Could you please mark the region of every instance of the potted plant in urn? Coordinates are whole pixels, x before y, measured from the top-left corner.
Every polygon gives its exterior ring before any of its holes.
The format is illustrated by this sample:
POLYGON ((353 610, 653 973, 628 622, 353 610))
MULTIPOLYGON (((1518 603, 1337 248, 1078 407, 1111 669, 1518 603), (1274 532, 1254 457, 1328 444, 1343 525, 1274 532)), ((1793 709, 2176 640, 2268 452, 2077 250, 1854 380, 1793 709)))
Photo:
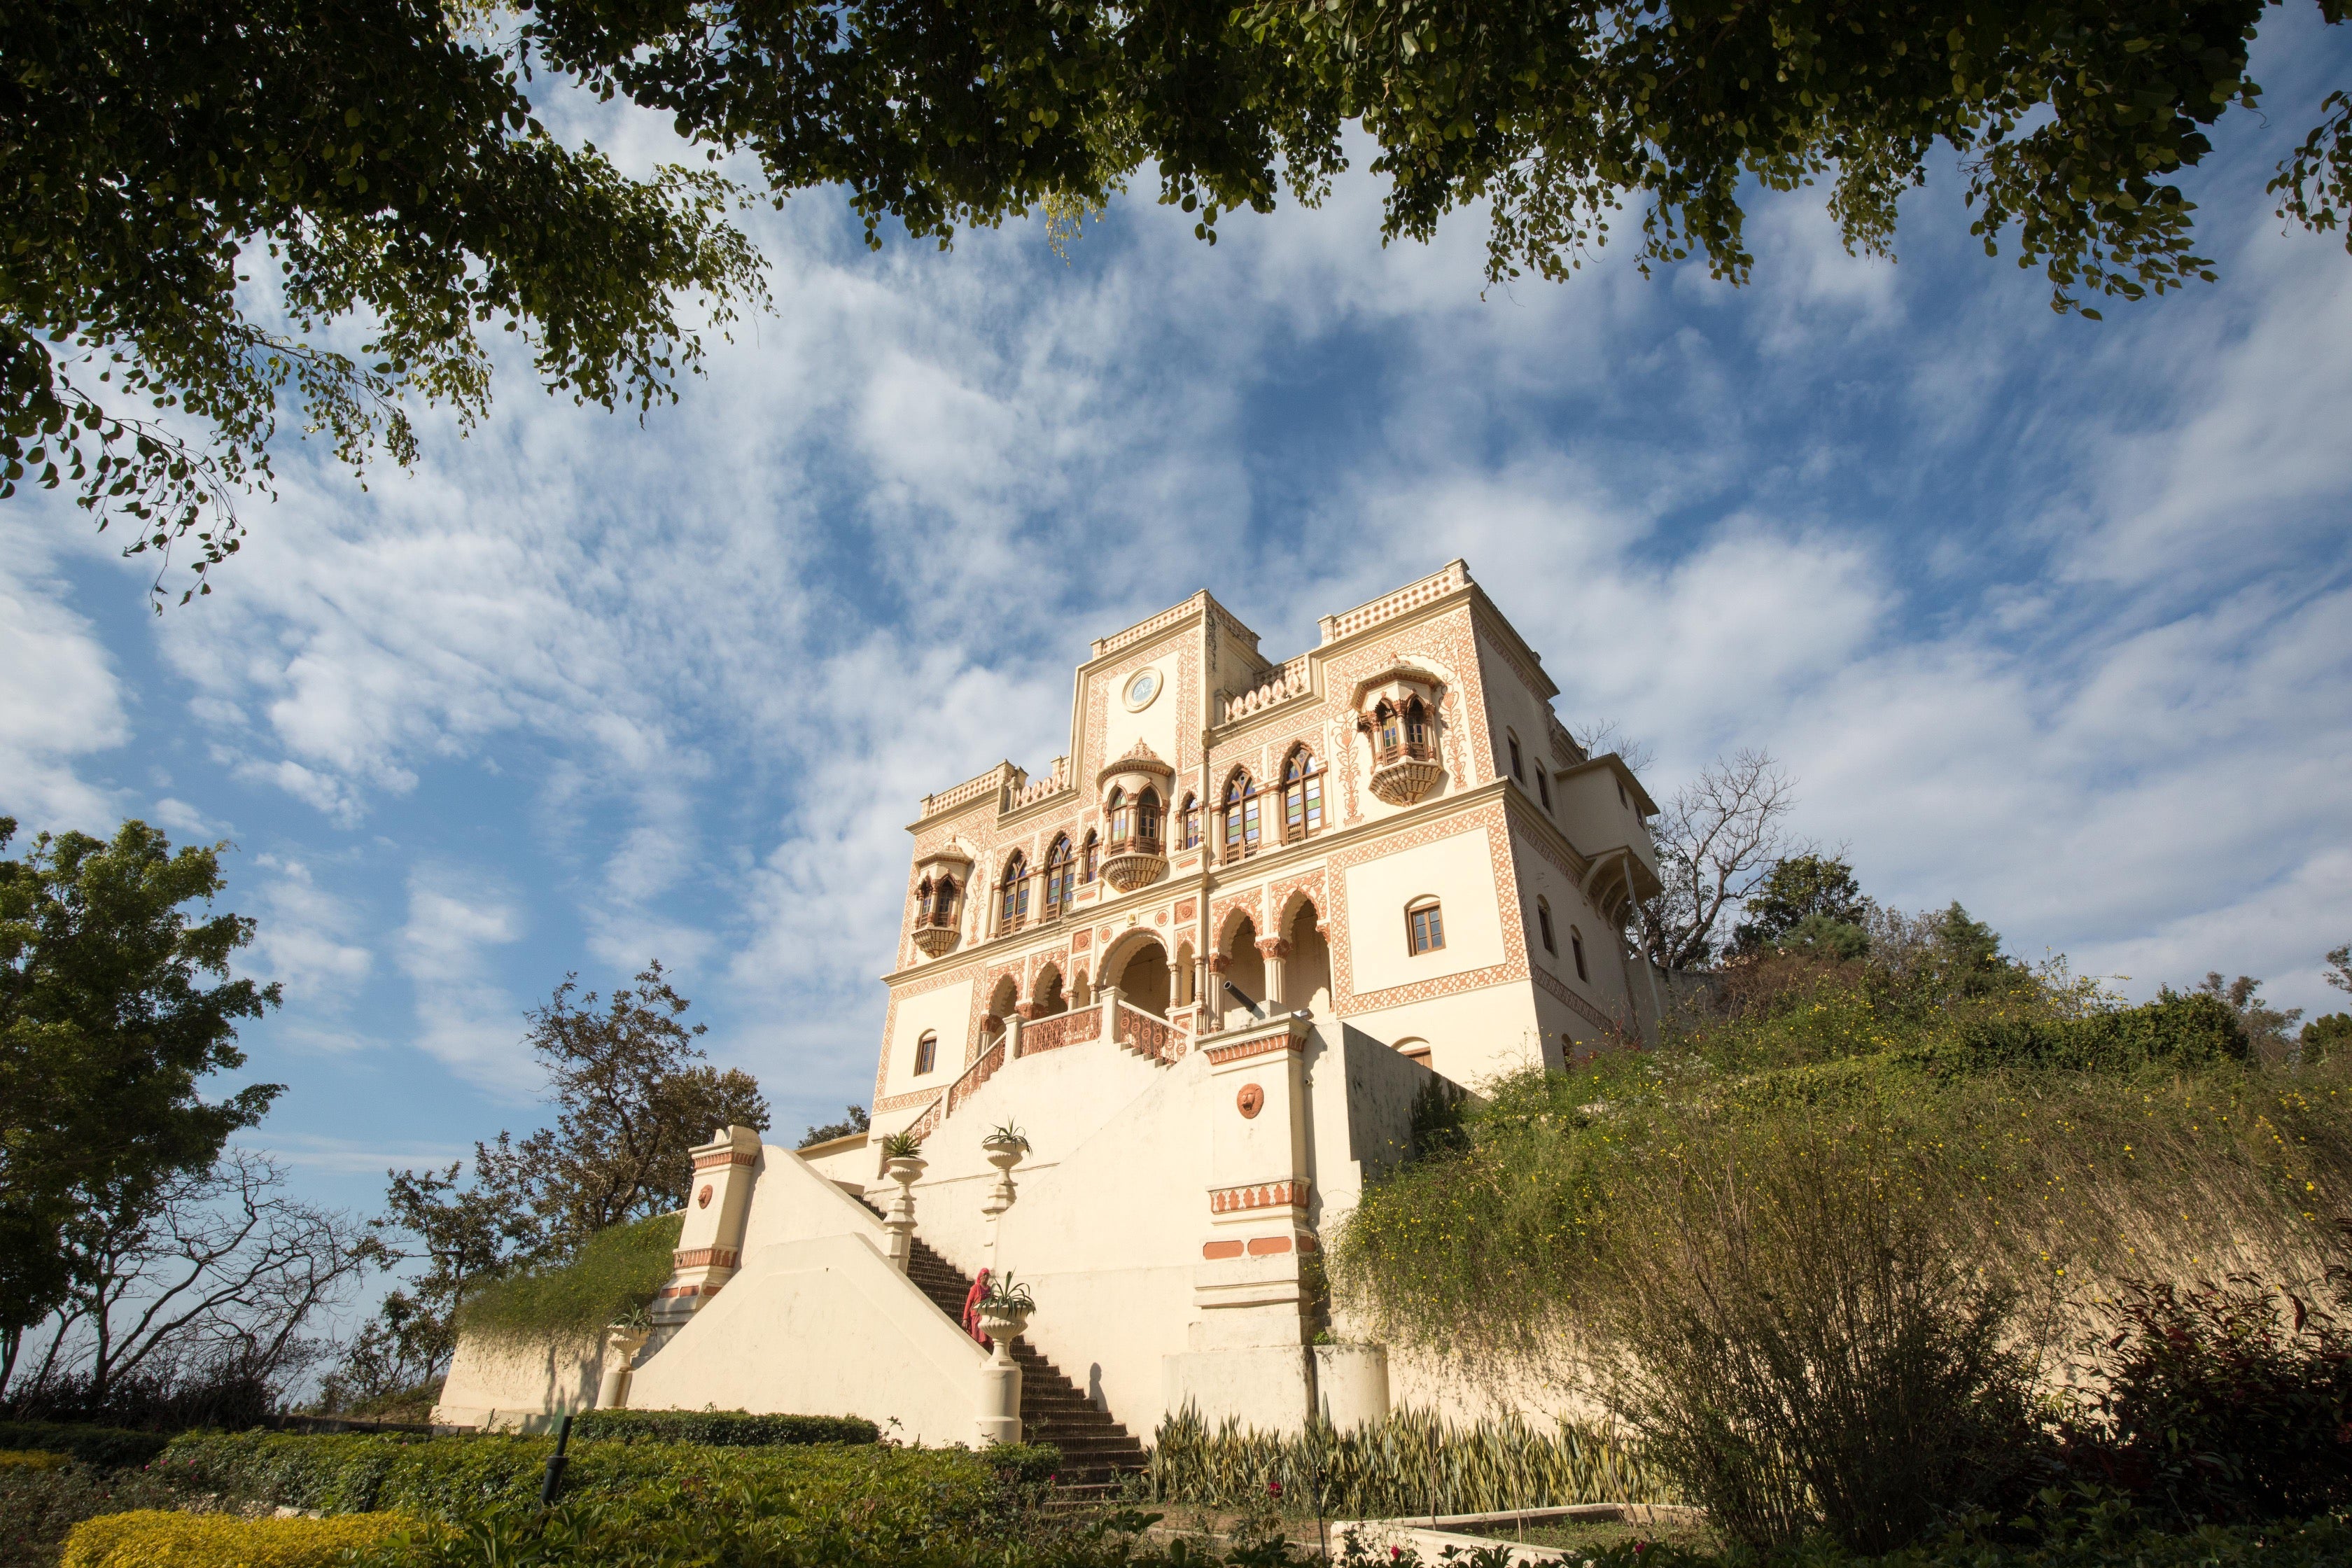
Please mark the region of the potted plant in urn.
POLYGON ((885 1170, 893 1179, 905 1183, 910 1182, 921 1173, 928 1164, 920 1156, 921 1142, 910 1132, 902 1131, 887 1135, 880 1142, 885 1170))
POLYGON ((992 1277, 979 1304, 978 1315, 982 1329, 998 1350, 999 1356, 1007 1355, 1012 1342, 1019 1338, 1037 1307, 1029 1285, 1016 1282, 1013 1270, 992 1277))
POLYGON ((1018 1156, 1031 1152, 1032 1145, 1024 1131, 1012 1121, 993 1127, 982 1141, 982 1147, 992 1154, 1009 1153, 1018 1156))

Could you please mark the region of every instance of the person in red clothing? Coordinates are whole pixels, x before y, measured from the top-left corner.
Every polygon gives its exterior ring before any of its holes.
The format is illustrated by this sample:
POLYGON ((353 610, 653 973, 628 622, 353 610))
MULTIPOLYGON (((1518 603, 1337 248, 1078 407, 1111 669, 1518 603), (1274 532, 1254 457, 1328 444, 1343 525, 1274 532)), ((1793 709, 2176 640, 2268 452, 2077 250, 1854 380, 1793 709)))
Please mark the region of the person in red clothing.
POLYGON ((986 1346, 990 1342, 980 1327, 979 1313, 980 1304, 986 1294, 991 1277, 990 1270, 984 1268, 980 1269, 966 1297, 961 1320, 962 1327, 977 1342, 986 1346))

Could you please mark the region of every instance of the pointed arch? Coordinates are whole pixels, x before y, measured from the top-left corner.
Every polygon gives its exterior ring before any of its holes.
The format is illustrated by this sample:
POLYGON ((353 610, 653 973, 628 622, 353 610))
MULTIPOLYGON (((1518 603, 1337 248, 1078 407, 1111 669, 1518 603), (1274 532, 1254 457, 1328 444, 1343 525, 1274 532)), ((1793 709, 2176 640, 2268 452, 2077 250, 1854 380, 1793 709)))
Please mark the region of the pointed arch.
POLYGON ((1284 762, 1283 772, 1281 831, 1284 843, 1299 841, 1320 830, 1324 823, 1323 771, 1310 749, 1303 742, 1293 747, 1284 762))
POLYGON ((1097 880, 1100 845, 1099 834, 1090 827, 1085 837, 1079 858, 1078 878, 1081 885, 1089 884, 1097 880))
POLYGON ((1056 835, 1046 855, 1043 915, 1047 920, 1056 919, 1069 910, 1076 892, 1075 853, 1066 833, 1056 835))
POLYGON ((1245 769, 1236 768, 1229 778, 1224 797, 1223 830, 1223 856, 1227 861, 1237 860, 1255 853, 1262 839, 1261 804, 1256 784, 1245 769))
POLYGON ((1201 813, 1198 795, 1188 792, 1183 797, 1178 818, 1177 847, 1181 849, 1188 850, 1199 847, 1202 840, 1201 813))
POLYGON ((1007 858, 999 884, 997 923, 1000 933, 1015 931, 1027 921, 1031 888, 1025 859, 1022 852, 1016 850, 1007 858))

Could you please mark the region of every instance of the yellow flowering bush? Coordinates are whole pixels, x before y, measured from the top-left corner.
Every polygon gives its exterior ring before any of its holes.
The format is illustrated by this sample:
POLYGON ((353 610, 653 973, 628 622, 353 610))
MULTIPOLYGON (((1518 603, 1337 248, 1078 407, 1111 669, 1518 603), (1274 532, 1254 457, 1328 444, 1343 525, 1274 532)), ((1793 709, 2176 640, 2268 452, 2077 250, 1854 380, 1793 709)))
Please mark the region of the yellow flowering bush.
POLYGON ((70 1456, 37 1450, 0 1450, 0 1469, 37 1469, 45 1470, 59 1468, 71 1462, 70 1456))
POLYGON ((234 1516, 149 1510, 98 1517, 77 1525, 66 1541, 59 1568, 325 1568, 416 1524, 409 1516, 389 1512, 351 1514, 327 1518, 241 1519, 234 1516))

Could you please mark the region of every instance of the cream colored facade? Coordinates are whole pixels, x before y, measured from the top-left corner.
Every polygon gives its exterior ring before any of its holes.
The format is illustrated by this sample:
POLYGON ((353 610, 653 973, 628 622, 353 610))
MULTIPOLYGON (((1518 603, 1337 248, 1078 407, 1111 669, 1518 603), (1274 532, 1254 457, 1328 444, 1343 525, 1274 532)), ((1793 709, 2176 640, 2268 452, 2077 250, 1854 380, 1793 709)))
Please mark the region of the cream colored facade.
MULTIPOLYGON (((1657 888, 1647 795, 1620 758, 1587 756, 1555 717, 1543 665, 1459 563, 1320 625, 1318 646, 1277 666, 1207 592, 1095 644, 1076 674, 1069 752, 1033 776, 1008 763, 920 802, 875 1086, 873 1134, 799 1155, 733 1129, 697 1153, 698 1188, 652 1344, 635 1357, 630 1405, 859 1412, 929 1441, 971 1440, 982 1355, 897 1269, 876 1203, 892 1193, 876 1147, 887 1132, 917 1132, 927 1165, 912 1181, 917 1236, 965 1272, 1010 1268, 1038 1295, 1025 1337, 1136 1433, 1187 1402, 1265 1427, 1295 1426, 1318 1407, 1346 1424, 1404 1401, 1461 1403, 1370 1345, 1313 1344, 1320 1322, 1309 1260, 1370 1178, 1406 1150, 1414 1102, 1440 1077, 1472 1088, 1500 1072, 1641 1040, 1655 1020, 1655 978, 1619 941, 1626 901, 1657 888), (1010 1121, 1031 1139, 1011 1208, 992 1218, 983 1135, 1010 1121)), ((445 1420, 577 1406, 600 1383, 598 1365, 466 1345, 444 1398, 445 1420)))

